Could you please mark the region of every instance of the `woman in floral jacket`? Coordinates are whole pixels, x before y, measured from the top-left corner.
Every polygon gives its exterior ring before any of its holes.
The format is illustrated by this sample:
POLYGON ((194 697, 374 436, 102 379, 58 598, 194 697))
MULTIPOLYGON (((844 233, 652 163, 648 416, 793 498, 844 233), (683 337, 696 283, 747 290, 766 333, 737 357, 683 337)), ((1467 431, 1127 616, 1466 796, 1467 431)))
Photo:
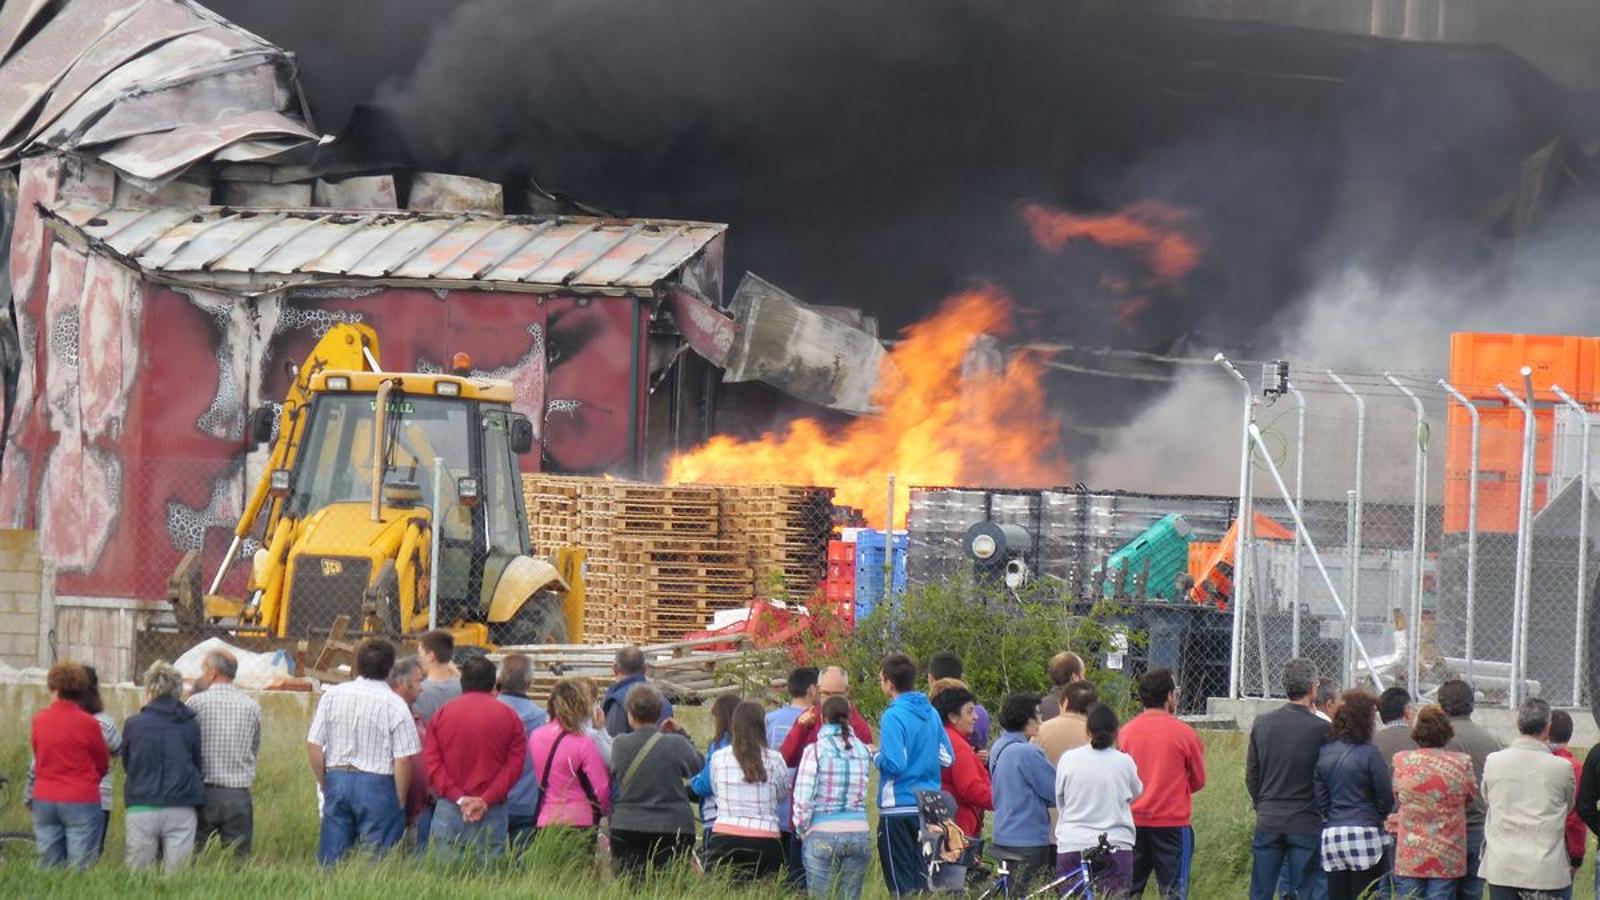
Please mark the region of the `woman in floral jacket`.
POLYGON ((1418 712, 1412 732, 1419 749, 1399 752, 1393 759, 1393 787, 1398 809, 1389 819, 1389 830, 1397 836, 1394 866, 1395 895, 1430 900, 1455 897, 1456 880, 1466 875, 1466 811, 1478 791, 1470 756, 1443 750, 1454 735, 1448 716, 1438 705, 1430 705, 1418 712))

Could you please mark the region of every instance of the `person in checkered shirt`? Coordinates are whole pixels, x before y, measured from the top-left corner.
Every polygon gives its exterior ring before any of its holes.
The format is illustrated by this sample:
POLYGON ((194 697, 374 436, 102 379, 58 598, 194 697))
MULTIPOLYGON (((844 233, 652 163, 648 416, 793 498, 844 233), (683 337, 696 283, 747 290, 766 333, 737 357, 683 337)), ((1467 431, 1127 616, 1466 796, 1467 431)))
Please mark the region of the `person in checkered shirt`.
POLYGON ((196 836, 197 852, 214 836, 234 848, 240 859, 250 856, 253 833, 253 804, 251 790, 256 771, 261 735, 261 710, 257 701, 233 685, 238 665, 235 656, 224 649, 209 652, 202 662, 201 675, 187 704, 196 716, 200 729, 205 802, 200 810, 196 836))
POLYGON ((400 840, 405 830, 404 804, 412 774, 410 758, 421 750, 416 727, 405 701, 386 682, 395 662, 395 646, 388 641, 374 638, 363 641, 356 653, 356 680, 329 688, 319 701, 308 736, 308 758, 324 798, 317 856, 320 864, 331 867, 359 844, 369 845, 376 853, 383 854, 400 840))

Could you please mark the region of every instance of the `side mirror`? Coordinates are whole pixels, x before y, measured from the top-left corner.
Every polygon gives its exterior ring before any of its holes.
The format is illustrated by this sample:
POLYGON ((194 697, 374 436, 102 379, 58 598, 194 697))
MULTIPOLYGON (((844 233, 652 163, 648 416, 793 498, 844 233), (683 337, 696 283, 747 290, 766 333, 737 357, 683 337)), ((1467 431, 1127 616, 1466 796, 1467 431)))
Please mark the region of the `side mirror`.
POLYGON ((465 476, 457 479, 458 500, 463 507, 471 508, 477 505, 481 498, 480 484, 478 478, 470 476, 465 476))
POLYGON ((533 450, 534 442, 534 431, 531 421, 524 416, 516 415, 510 417, 508 438, 510 450, 517 455, 525 455, 533 450))
POLYGON ((262 405, 254 410, 250 416, 247 429, 252 446, 259 446, 271 441, 276 418, 275 412, 271 405, 262 405))

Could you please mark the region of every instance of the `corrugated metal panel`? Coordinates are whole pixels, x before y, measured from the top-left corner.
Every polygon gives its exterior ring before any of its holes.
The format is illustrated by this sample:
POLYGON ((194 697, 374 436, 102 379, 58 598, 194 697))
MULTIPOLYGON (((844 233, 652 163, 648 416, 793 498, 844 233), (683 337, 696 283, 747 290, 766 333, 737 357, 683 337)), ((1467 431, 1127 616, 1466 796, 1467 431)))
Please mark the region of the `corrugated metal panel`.
POLYGON ((0 164, 9 164, 36 145, 95 154, 150 191, 195 163, 220 152, 229 161, 262 158, 316 139, 295 83, 292 58, 280 49, 188 0, 75 0, 55 10, 34 3, 8 4, 0 16, 0 42, 11 43, 32 19, 50 16, 27 40, 0 60, 0 164), (252 145, 238 153, 223 153, 236 143, 252 145))
POLYGON ((191 209, 101 209, 78 205, 42 210, 57 231, 125 260, 151 277, 185 285, 261 293, 292 285, 373 280, 494 286, 499 289, 546 291, 563 286, 581 292, 646 293, 675 273, 726 230, 721 224, 651 220, 609 220, 562 217, 504 217, 475 214, 443 215, 386 210, 362 215, 321 210, 284 210, 202 207, 191 209))

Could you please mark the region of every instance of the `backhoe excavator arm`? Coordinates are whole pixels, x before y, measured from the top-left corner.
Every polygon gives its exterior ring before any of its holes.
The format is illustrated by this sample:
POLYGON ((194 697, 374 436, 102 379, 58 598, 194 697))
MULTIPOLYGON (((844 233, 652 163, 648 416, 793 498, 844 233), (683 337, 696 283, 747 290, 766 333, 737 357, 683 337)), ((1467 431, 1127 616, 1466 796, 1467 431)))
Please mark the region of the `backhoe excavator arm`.
MULTIPOLYGON (((364 324, 336 323, 317 343, 302 366, 296 371, 279 416, 277 436, 267 464, 235 528, 232 545, 207 593, 216 593, 243 540, 251 533, 270 497, 270 479, 274 470, 294 467, 306 424, 305 409, 310 401, 310 382, 315 375, 324 370, 378 371, 378 342, 375 330, 364 324)), ((267 544, 276 533, 283 510, 284 498, 271 499, 267 520, 261 530, 263 544, 267 544)))

